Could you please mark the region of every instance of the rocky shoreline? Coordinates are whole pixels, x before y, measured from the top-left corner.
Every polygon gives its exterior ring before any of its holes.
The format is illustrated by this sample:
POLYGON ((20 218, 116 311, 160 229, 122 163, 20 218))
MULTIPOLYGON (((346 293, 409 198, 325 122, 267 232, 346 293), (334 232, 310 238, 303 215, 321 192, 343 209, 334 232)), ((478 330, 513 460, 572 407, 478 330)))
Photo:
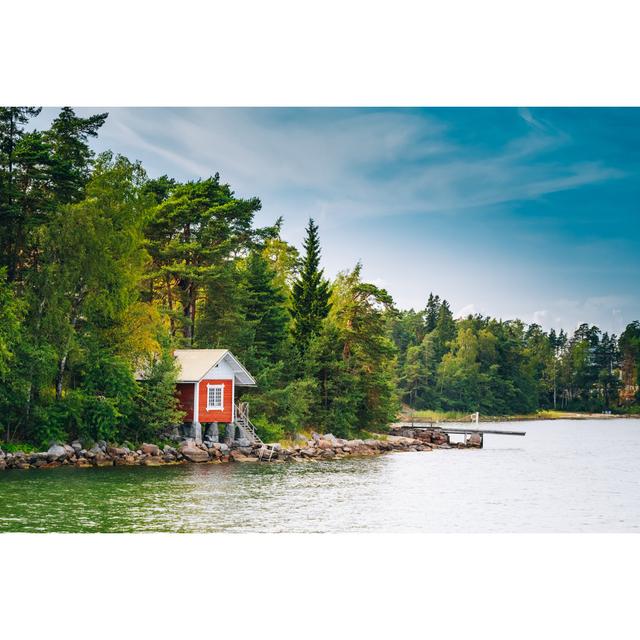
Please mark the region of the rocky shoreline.
POLYGON ((114 446, 102 441, 86 449, 79 440, 68 444, 54 444, 46 452, 28 453, 21 452, 5 453, 0 448, 0 470, 50 468, 69 466, 80 468, 122 466, 158 466, 191 463, 208 464, 227 463, 259 463, 304 462, 337 459, 353 456, 373 456, 393 451, 430 451, 434 449, 475 448, 479 446, 476 442, 450 444, 447 434, 436 430, 422 430, 416 437, 388 436, 377 439, 358 439, 348 440, 337 438, 331 434, 313 434, 310 440, 303 439, 299 445, 286 448, 278 444, 269 445, 267 450, 260 445, 230 447, 225 443, 197 444, 191 440, 183 441, 175 447, 166 445, 161 448, 157 444, 144 443, 139 449, 133 450, 125 446, 114 446))

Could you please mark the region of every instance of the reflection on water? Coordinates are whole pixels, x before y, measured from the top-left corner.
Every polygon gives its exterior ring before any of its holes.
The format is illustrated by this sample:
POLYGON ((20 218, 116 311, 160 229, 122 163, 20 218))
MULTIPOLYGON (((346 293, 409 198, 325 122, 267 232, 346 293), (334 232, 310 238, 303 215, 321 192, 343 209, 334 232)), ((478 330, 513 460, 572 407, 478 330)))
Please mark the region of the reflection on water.
MULTIPOLYGON (((130 532, 145 531, 190 532, 357 532, 382 531, 463 532, 521 532, 640 531, 640 420, 519 422, 527 437, 485 436, 484 450, 456 450, 425 453, 397 453, 371 458, 292 464, 189 465, 170 467, 128 467, 15 471, 0 473, 0 531, 130 532)), ((495 428, 514 428, 512 422, 495 428)))

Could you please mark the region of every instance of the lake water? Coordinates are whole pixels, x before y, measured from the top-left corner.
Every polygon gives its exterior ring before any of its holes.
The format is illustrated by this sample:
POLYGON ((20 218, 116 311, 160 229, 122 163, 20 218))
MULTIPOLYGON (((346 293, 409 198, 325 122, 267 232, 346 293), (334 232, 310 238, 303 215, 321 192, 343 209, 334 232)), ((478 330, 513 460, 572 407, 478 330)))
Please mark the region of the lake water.
POLYGON ((377 457, 312 463, 200 465, 161 467, 68 468, 0 472, 0 531, 64 532, 466 532, 640 532, 640 420, 613 419, 607 420, 518 422, 494 424, 493 429, 527 430, 526 438, 486 435, 483 450, 439 450, 431 452, 393 453, 377 457))

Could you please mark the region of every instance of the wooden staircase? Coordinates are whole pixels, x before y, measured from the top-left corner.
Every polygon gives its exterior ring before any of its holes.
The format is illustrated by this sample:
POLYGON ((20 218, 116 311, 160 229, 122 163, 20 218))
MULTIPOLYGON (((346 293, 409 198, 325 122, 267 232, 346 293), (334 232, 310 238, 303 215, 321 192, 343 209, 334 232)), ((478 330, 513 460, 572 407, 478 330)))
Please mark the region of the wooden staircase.
POLYGON ((260 449, 258 455, 259 461, 270 462, 275 452, 275 445, 264 443, 258 434, 255 427, 249 418, 249 406, 247 402, 241 402, 236 404, 235 423, 240 429, 243 434, 254 444, 260 445, 260 449))

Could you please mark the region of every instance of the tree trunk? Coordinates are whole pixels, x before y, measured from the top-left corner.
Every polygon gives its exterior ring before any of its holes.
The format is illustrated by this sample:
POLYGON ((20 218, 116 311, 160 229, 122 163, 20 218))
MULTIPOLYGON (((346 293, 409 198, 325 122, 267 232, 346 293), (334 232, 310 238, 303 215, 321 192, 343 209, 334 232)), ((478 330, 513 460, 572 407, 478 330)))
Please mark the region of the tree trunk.
POLYGON ((63 380, 65 370, 72 337, 75 332, 79 315, 79 310, 84 297, 84 287, 80 284, 78 288, 79 289, 71 311, 71 326, 72 330, 65 346, 64 351, 59 361, 56 379, 56 399, 60 400, 62 396, 63 380))
POLYGON ((325 368, 324 373, 323 385, 324 399, 324 403, 325 411, 327 410, 328 406, 328 395, 327 376, 327 372, 325 368))
POLYGON ((167 304, 170 312, 169 316, 170 324, 170 332, 172 337, 175 336, 175 324, 173 314, 173 301, 171 285, 171 276, 167 273, 165 277, 166 281, 167 295, 167 304))
POLYGON ((58 370, 56 378, 56 400, 61 400, 62 394, 63 382, 63 378, 67 360, 68 354, 68 346, 64 354, 60 360, 58 366, 58 370))
MULTIPOLYGON (((25 420, 27 425, 29 424, 32 402, 33 404, 33 373, 30 368, 29 373, 27 403, 25 409, 25 420)), ((36 324, 36 334, 38 335, 40 331, 42 316, 46 300, 43 297, 38 307, 38 316, 36 324)))
POLYGON ((187 280, 180 278, 178 281, 178 287, 181 292, 181 298, 180 303, 182 307, 182 314, 183 318, 182 327, 182 332, 185 339, 190 339, 191 337, 190 307, 189 284, 187 280))
POLYGON ((190 318, 191 326, 191 345, 193 346, 195 338, 195 330, 196 308, 196 302, 195 287, 192 282, 191 289, 191 294, 192 298, 190 308, 191 314, 190 318))

